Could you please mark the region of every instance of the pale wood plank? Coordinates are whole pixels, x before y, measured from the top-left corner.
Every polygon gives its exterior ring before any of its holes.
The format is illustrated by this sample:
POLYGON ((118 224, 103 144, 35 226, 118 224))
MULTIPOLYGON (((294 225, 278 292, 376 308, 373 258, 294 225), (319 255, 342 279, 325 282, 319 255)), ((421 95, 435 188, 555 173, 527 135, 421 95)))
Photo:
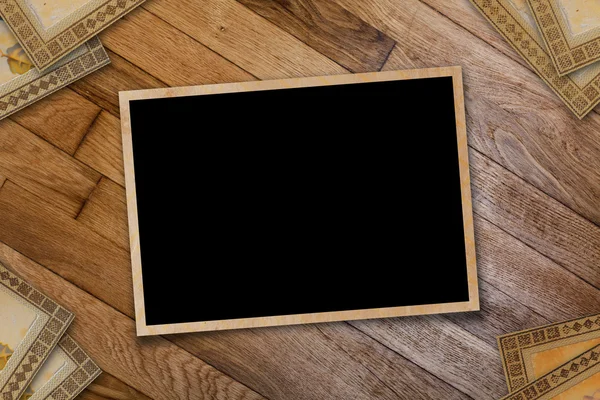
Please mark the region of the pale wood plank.
POLYGON ((98 171, 115 182, 123 186, 125 183, 124 178, 122 146, 120 120, 104 110, 98 117, 94 125, 90 130, 84 139, 74 155, 76 159, 98 171))
POLYGON ((506 393, 506 386, 497 349, 442 316, 432 316, 414 317, 349 322, 355 327, 416 364, 467 394, 475 399, 497 399, 506 393))
POLYGON ((106 399, 123 400, 150 400, 150 398, 142 393, 134 389, 113 376, 105 372, 104 372, 76 398, 79 400, 102 400, 106 399))
MULTIPOLYGON (((600 228, 574 212, 557 201, 528 184, 480 153, 473 150, 470 154, 470 159, 475 168, 471 181, 475 212, 546 256, 558 263, 596 287, 600 289, 600 274, 598 274, 598 260, 600 260, 600 228)), ((496 140, 501 140, 498 132, 496 140)))
POLYGON ((68 155, 9 119, 0 121, 0 174, 38 196, 51 203, 67 215, 73 217, 79 212, 84 202, 102 175, 68 156, 68 155))
POLYGON ((54 93, 13 115, 11 119, 65 152, 72 155, 101 109, 96 105, 67 88, 54 93))
POLYGON ((205 1, 183 0, 176 3, 168 0, 159 0, 145 3, 143 7, 187 34, 260 79, 276 79, 290 77, 328 75, 346 73, 345 69, 280 28, 266 20, 234 0, 211 0, 205 1))
POLYGON ((118 95, 119 91, 157 88, 166 86, 163 82, 155 78, 115 53, 109 50, 107 52, 111 60, 110 64, 78 81, 71 84, 69 88, 116 116, 119 116, 119 104, 118 95))
POLYGON ((100 38, 106 47, 168 85, 173 86, 181 86, 213 83, 255 80, 253 76, 217 54, 154 15, 143 9, 138 8, 100 34, 100 38))
POLYGON ((400 8, 394 0, 338 0, 338 2, 363 19, 402 43, 402 50, 392 52, 385 69, 405 69, 407 55, 412 61, 409 66, 464 65, 465 91, 470 145, 595 223, 600 224, 600 157, 600 143, 594 133, 600 131, 600 116, 591 113, 582 121, 577 120, 547 86, 531 71, 472 35, 439 13, 417 0, 406 0, 400 8), (406 35, 414 26, 419 28, 418 34, 406 35))
POLYGON ((106 238, 125 251, 129 251, 129 233, 127 223, 127 208, 125 192, 123 187, 104 177, 100 181, 95 189, 90 196, 78 217, 77 221, 88 227, 95 232, 106 238))
POLYGON ((303 0, 293 1, 276 0, 272 1, 254 0, 238 0, 238 1, 299 39, 352 72, 366 72, 380 70, 394 45, 394 41, 384 34, 333 2, 325 0, 303 0))
POLYGON ((133 312, 133 301, 131 271, 129 253, 75 220, 52 208, 46 203, 8 180, 0 190, 0 218, 2 225, 0 232, 0 240, 26 256, 46 266, 56 273, 90 293, 129 315, 133 312))
MULTIPOLYGON (((69 329, 69 333, 74 337, 103 370, 112 375, 116 376, 126 384, 155 399, 262 399, 263 397, 161 337, 151 337, 140 339, 136 338, 134 321, 38 264, 18 253, 5 244, 0 242, 0 261, 65 307, 74 312, 78 316, 69 329)), ((110 284, 107 278, 104 284, 110 284)))

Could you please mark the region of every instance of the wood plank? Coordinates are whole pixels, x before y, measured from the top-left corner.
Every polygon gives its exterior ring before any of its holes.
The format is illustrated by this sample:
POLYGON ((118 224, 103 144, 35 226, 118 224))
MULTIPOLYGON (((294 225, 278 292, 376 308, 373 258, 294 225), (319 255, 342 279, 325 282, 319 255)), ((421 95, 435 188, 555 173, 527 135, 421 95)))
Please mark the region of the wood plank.
POLYGON ((342 327, 343 335, 330 330, 327 336, 321 330, 325 324, 284 327, 174 335, 169 337, 173 342, 231 376, 272 399, 383 399, 404 397, 409 393, 434 393, 452 398, 463 398, 460 393, 405 360, 398 367, 403 366, 408 381, 393 380, 392 374, 380 374, 376 369, 374 360, 356 355, 360 353, 367 353, 375 349, 390 358, 376 361, 390 365, 399 360, 374 341, 367 338, 360 342, 348 326, 342 327), (357 354, 352 355, 339 350, 343 339, 357 354), (305 390, 306 385, 310 385, 310 391, 305 390), (424 387, 428 381, 432 387, 424 387), (251 369, 248 365, 257 366, 251 369))
POLYGON ((181 86, 213 83, 256 80, 253 76, 217 54, 162 20, 142 8, 138 8, 101 33, 100 38, 106 47, 155 77, 170 86, 181 86))
POLYGON ((64 306, 75 313, 77 317, 69 329, 70 333, 103 370, 112 375, 116 376, 126 384, 155 399, 239 399, 250 400, 264 398, 161 337, 151 337, 140 339, 136 337, 134 321, 38 264, 18 253, 3 243, 0 243, 0 261, 13 270, 22 277, 64 306))
POLYGON ((337 0, 346 8, 402 43, 402 51, 392 53, 384 69, 404 69, 407 55, 412 61, 412 66, 463 65, 470 145, 598 225, 600 225, 600 189, 600 143, 594 133, 600 131, 600 116, 592 113, 580 122, 534 73, 488 45, 431 8, 417 0, 406 0, 401 8, 392 0, 337 0), (407 30, 419 26, 419 34, 407 35, 407 30))
POLYGON ((266 1, 262 0, 238 0, 238 1, 281 28, 295 36, 313 48, 352 72, 364 72, 380 70, 396 42, 387 36, 334 2, 326 0, 299 0, 295 1, 281 0, 266 1))
POLYGON ((79 162, 19 125, 9 119, 0 121, 0 173, 6 178, 16 183, 32 193, 49 202, 69 216, 73 217, 78 214, 83 204, 100 178, 100 174, 79 162))
POLYGON ((553 260, 596 287, 600 289, 600 276, 598 272, 598 260, 600 260, 600 228, 522 180, 480 153, 471 150, 470 161, 476 166, 471 181, 475 212, 520 240, 553 260))
POLYGON ((49 205, 8 180, 0 190, 0 218, 2 225, 0 232, 0 240, 26 256, 46 266, 56 273, 90 293, 128 315, 133 314, 133 300, 130 258, 128 252, 118 248, 111 242, 75 220, 53 209, 49 205))
POLYGON ((74 157, 78 160, 94 169, 115 182, 123 186, 125 185, 124 176, 121 132, 120 121, 118 118, 107 112, 103 111, 98 117, 93 127, 92 127, 75 153, 74 157))
POLYGON ((127 208, 125 192, 123 187, 104 177, 100 181, 95 189, 90 196, 78 217, 77 221, 109 240, 120 248, 128 252, 129 250, 129 234, 127 222, 127 208))
POLYGON ((274 25, 234 0, 209 0, 205 1, 183 0, 176 3, 168 0, 160 0, 145 3, 143 7, 184 32, 237 65, 261 79, 276 79, 290 77, 327 75, 347 73, 345 69, 280 28, 274 25))
POLYGON ((112 51, 107 50, 111 63, 97 71, 70 85, 69 88, 116 116, 119 116, 119 104, 118 95, 119 91, 157 88, 166 86, 163 82, 150 75, 112 51))
POLYGON ((79 400, 102 400, 106 399, 123 400, 151 400, 149 397, 129 386, 113 376, 105 372, 104 372, 76 398, 79 400))
POLYGON ((43 138, 65 152, 72 155, 78 146, 101 109, 96 105, 67 88, 54 93, 13 115, 11 119, 37 135, 43 138))
POLYGON ((507 390, 497 349, 442 316, 429 316, 349 322, 355 327, 404 357, 409 359, 426 370, 477 400, 500 398, 507 390))

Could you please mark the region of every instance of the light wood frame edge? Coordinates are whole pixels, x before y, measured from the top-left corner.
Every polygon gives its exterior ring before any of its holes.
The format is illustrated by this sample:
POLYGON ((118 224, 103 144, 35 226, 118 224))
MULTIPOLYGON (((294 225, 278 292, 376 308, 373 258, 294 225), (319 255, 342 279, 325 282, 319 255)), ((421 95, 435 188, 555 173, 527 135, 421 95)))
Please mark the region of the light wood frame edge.
POLYGON ((442 67, 436 68, 299 78, 265 81, 257 81, 174 88, 166 88, 119 92, 123 145, 125 178, 131 254, 137 336, 235 329, 258 327, 380 318, 471 311, 478 311, 480 307, 476 259, 468 155, 464 93, 461 67, 442 67), (137 206, 129 103, 133 100, 265 90, 397 80, 427 78, 452 77, 453 83, 461 189, 468 281, 469 301, 464 302, 358 310, 290 315, 215 321, 211 321, 147 326, 145 316, 137 206))

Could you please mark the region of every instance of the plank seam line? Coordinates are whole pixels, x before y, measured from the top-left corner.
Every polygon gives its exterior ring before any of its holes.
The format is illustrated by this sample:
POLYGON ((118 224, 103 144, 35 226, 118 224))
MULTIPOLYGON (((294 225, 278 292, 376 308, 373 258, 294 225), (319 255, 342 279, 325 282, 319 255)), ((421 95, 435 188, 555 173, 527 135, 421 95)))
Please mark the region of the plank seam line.
POLYGON ((558 266, 563 269, 569 274, 579 279, 597 290, 600 290, 600 288, 579 275, 557 261, 550 256, 543 253, 535 248, 524 242, 512 234, 496 224, 489 220, 479 213, 475 211, 472 212, 492 225, 493 225, 522 244, 541 256, 546 259, 552 262, 558 266))
POLYGON ((75 149, 71 155, 73 158, 85 140, 92 129, 94 127, 103 111, 102 107, 97 106, 100 108, 98 112, 87 128, 84 134, 75 148, 75 149))
MULTIPOLYGON (((97 301, 107 306, 136 324, 134 319, 106 302, 67 279, 39 262, 29 257, 25 254, 9 245, 4 241, 0 239, 0 243, 4 244, 4 245, 33 263, 43 268, 59 278, 74 286, 97 301)), ((199 360, 206 364, 233 381, 238 383, 249 390, 254 392, 269 400, 267 397, 254 390, 242 382, 235 379, 228 374, 222 371, 185 349, 174 343, 165 336, 160 335, 154 336, 165 340, 177 347, 182 351, 199 360)), ((148 397, 152 398, 151 396, 136 387, 130 386, 148 397)), ((115 376, 115 378, 121 380, 121 379, 115 376)), ((125 384, 130 385, 125 382, 125 384)))
POLYGON ((82 204, 76 215, 75 214, 74 219, 77 220, 80 215, 87 204, 89 200, 90 200, 94 193, 98 188, 99 183, 101 182, 104 177, 105 176, 101 175, 94 187, 90 192, 86 198, 84 199, 82 204))
MULTIPOLYGON (((408 363, 413 365, 427 375, 438 380, 442 383, 457 390, 459 392, 467 396, 469 395, 466 394, 430 372, 424 369, 420 366, 382 343, 381 343, 364 332, 358 329, 346 320, 343 324, 363 335, 367 338, 380 345, 408 363)), ((357 362, 373 375, 380 382, 386 387, 390 389, 393 393, 402 398, 402 393, 399 393, 380 378, 369 366, 364 364, 350 353, 342 346, 337 343, 337 341, 328 336, 321 328, 321 324, 314 324, 317 329, 325 338, 335 344, 335 346, 345 353, 349 357, 357 362)))
MULTIPOLYGON (((159 16, 154 13, 150 11, 143 4, 141 7, 142 9, 173 28, 185 36, 189 38, 214 54, 228 62, 251 76, 257 80, 261 80, 253 74, 222 55, 206 45, 185 32, 181 30, 159 16)), ((118 55, 127 60, 124 56, 111 49, 114 53, 118 55)), ((131 64, 135 65, 143 71, 149 73, 139 66, 133 63, 131 64)), ((170 84, 166 86, 172 87, 170 84)))
MULTIPOLYGON (((317 53, 326 58, 343 69, 349 73, 352 73, 352 71, 336 61, 319 51, 314 48, 307 43, 303 40, 292 33, 285 30, 281 27, 260 14, 246 5, 242 3, 238 0, 234 0, 243 7, 247 9, 258 17, 274 27, 278 30, 300 42, 317 53)), ((377 29, 373 27, 375 29, 379 32, 384 33, 377 29)), ((345 8, 338 3, 339 6, 345 9, 345 8)), ((371 25, 367 24, 368 25, 372 27, 371 25)))
MULTIPOLYGON (((373 340, 389 350, 394 353, 410 362, 410 363, 415 365, 426 373, 445 383, 446 384, 473 400, 475 399, 470 395, 454 385, 454 384, 443 379, 431 371, 430 371, 411 360, 405 357, 401 354, 376 338, 354 325, 356 323, 366 322, 364 321, 360 321, 346 321, 345 323, 349 325, 355 329, 373 340)), ((416 316, 416 318, 421 318, 426 316, 416 316)), ((457 325, 458 328, 462 329, 462 328, 457 325)))
POLYGON ((386 65, 391 55, 391 54, 396 47, 398 42, 394 41, 394 45, 393 45, 388 53, 385 58, 382 64, 378 70, 378 71, 382 71, 383 69, 386 65))

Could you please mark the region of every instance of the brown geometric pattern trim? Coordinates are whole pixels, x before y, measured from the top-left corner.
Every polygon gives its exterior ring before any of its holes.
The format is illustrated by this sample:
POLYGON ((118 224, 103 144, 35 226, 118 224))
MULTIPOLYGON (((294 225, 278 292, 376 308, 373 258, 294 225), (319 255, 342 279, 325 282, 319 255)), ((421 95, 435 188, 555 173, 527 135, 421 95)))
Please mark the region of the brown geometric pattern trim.
POLYGON ((550 56, 544 47, 542 39, 535 36, 536 34, 528 29, 523 21, 519 21, 508 11, 511 6, 505 3, 506 0, 470 0, 496 29, 528 63, 534 70, 554 91, 577 117, 581 119, 600 102, 600 74, 594 77, 585 87, 581 88, 568 75, 559 76, 550 56))
POLYGON ((551 56, 551 58, 560 76, 573 72, 594 62, 600 60, 600 37, 592 38, 584 43, 572 47, 567 39, 568 29, 562 22, 556 12, 556 8, 552 4, 551 0, 528 0, 537 24, 551 56))
POLYGON ((69 335, 66 333, 59 343, 60 348, 69 356, 71 360, 77 364, 77 368, 53 391, 49 397, 50 400, 70 400, 74 398, 94 380, 100 375, 102 371, 69 335))
POLYGON ((87 50, 86 52, 61 66, 14 90, 0 97, 0 120, 15 112, 75 81, 109 63, 110 61, 106 52, 97 37, 95 37, 86 42, 87 50))
POLYGON ((26 353, 19 364, 0 391, 1 400, 18 400, 29 385, 36 373, 73 320, 74 315, 41 293, 0 264, 0 284, 34 306, 49 317, 48 321, 38 334, 36 339, 26 353))
POLYGON ((553 393, 550 397, 550 393, 556 389, 561 389, 560 393, 574 386, 582 380, 596 373, 600 372, 600 346, 596 346, 544 376, 529 384, 519 390, 504 397, 502 400, 546 400, 556 396, 553 393))
POLYGON ((510 393, 525 386, 529 383, 526 374, 525 360, 523 358, 523 350, 535 346, 540 346, 557 341, 593 332, 600 332, 600 314, 595 315, 549 325, 498 337, 498 342, 505 374, 510 393))
POLYGON ((26 6, 18 0, 0 0, 0 14, 18 40, 29 57, 37 68, 41 71, 45 69, 123 16, 141 4, 145 0, 106 0, 97 8, 85 15, 75 18, 67 29, 52 38, 45 40, 37 31, 34 25, 22 8, 26 6))

